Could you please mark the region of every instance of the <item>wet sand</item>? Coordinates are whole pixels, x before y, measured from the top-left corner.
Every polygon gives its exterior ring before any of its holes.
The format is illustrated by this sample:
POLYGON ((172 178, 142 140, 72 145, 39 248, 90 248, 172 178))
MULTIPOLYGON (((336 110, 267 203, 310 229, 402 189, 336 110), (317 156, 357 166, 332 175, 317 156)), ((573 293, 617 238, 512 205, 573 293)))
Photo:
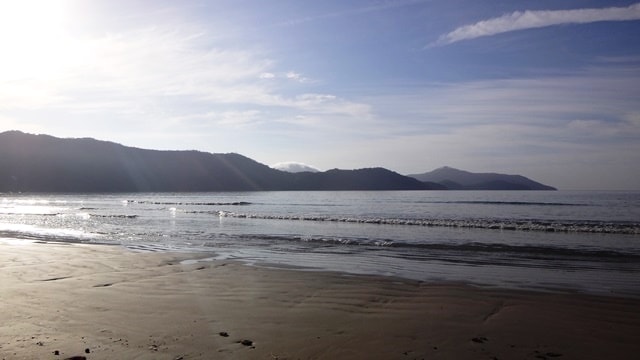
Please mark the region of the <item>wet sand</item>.
POLYGON ((387 278, 252 267, 228 261, 181 263, 184 259, 194 259, 194 254, 152 253, 134 253, 115 246, 14 242, 0 241, 0 359, 65 359, 73 357, 94 359, 509 359, 636 359, 640 351, 640 299, 486 289, 460 284, 434 284, 387 278))

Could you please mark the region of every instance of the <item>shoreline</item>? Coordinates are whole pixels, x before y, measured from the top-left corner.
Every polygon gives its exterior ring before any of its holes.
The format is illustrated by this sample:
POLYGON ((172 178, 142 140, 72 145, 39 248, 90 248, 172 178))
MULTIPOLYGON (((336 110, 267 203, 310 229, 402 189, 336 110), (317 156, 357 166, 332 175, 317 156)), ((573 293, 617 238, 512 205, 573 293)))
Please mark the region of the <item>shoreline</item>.
POLYGON ((147 359, 346 359, 351 358, 398 359, 474 359, 481 358, 564 359, 635 358, 640 348, 640 299, 614 296, 501 289, 454 283, 430 283, 394 278, 247 265, 225 260, 197 261, 197 255, 163 252, 137 252, 110 245, 0 241, 0 349, 0 359, 63 359, 74 356, 84 356, 88 359, 132 358, 147 359))

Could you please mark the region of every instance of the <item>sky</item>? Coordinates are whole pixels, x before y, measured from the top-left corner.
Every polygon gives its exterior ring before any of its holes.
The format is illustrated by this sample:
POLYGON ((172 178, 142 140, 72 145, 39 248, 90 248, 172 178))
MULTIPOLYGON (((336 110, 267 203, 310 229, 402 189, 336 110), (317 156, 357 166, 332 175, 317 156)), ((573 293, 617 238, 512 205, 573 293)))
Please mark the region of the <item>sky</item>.
POLYGON ((0 131, 17 130, 66 138, 89 137, 142 148, 165 150, 197 150, 216 153, 236 152, 268 165, 284 162, 299 162, 323 170, 335 168, 350 169, 381 166, 403 174, 422 173, 445 165, 470 171, 520 174, 561 189, 640 190, 640 1, 513 0, 507 1, 447 0, 271 0, 30 0, 14 1, 0 0, 0 131))

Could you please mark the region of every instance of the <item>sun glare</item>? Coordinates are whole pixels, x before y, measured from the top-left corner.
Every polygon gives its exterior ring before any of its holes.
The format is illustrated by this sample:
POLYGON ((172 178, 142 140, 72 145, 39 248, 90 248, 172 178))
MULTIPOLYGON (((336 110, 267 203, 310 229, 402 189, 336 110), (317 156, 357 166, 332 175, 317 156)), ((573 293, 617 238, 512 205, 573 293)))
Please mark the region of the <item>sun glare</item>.
POLYGON ((73 45, 66 28, 69 20, 68 15, 68 2, 63 0, 0 0, 0 43, 2 56, 0 58, 0 80, 21 80, 27 78, 45 78, 55 77, 61 66, 65 65, 73 54, 73 45))

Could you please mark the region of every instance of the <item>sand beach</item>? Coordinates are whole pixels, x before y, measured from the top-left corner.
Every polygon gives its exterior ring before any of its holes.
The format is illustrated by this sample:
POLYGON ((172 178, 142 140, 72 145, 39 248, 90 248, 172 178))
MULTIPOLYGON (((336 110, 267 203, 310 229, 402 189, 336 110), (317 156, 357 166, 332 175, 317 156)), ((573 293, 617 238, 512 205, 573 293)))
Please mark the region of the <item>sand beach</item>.
POLYGON ((204 255, 161 252, 133 252, 118 246, 88 245, 4 240, 0 245, 0 359, 379 359, 636 359, 640 350, 640 299, 565 293, 532 292, 483 288, 462 284, 421 282, 390 278, 251 266, 231 261, 189 261, 204 255))

